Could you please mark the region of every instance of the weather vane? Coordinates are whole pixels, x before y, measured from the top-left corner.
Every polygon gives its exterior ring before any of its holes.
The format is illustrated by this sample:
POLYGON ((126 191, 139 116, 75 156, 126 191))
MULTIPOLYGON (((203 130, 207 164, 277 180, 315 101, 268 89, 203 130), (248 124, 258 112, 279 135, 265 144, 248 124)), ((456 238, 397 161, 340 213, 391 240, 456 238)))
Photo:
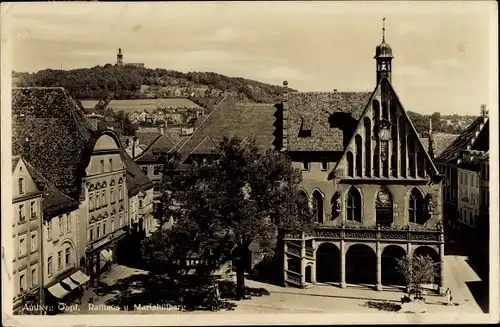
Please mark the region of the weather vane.
POLYGON ((386 18, 384 16, 383 21, 383 29, 382 27, 383 33, 383 43, 385 40, 385 22, 386 18))

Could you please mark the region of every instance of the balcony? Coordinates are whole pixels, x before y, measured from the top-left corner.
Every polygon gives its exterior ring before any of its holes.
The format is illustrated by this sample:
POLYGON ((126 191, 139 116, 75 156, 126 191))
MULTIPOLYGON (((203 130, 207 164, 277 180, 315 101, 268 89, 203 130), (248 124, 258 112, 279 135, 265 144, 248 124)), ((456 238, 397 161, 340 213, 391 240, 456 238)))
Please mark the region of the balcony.
MULTIPOLYGON (((352 241, 366 241, 395 242, 418 242, 441 243, 442 230, 413 226, 409 228, 364 228, 320 227, 313 230, 312 233, 304 235, 304 240, 317 239, 339 240, 352 241)), ((300 255, 300 246, 287 241, 287 252, 293 255, 300 255)), ((290 234, 285 237, 285 240, 292 241, 302 240, 301 234, 290 234)), ((306 257, 307 255, 307 247, 306 249, 306 257)))

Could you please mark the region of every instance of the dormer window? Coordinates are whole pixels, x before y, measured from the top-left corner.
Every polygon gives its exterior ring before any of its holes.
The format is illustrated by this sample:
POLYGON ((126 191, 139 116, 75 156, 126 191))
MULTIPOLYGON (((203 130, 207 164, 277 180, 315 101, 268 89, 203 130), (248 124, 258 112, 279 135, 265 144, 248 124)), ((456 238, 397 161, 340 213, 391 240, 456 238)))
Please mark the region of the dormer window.
POLYGON ((311 131, 312 127, 310 123, 309 119, 305 118, 302 117, 302 120, 299 132, 299 137, 311 137, 311 131))

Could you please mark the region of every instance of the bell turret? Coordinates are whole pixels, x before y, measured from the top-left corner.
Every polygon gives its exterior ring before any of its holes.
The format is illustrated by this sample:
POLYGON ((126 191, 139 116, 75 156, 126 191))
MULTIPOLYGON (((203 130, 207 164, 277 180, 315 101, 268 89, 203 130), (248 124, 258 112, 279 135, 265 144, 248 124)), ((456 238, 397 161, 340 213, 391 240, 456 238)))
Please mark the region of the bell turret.
POLYGON ((377 85, 382 78, 386 78, 391 82, 392 63, 392 59, 394 59, 392 52, 392 48, 385 41, 385 17, 383 20, 383 27, 382 32, 383 30, 382 40, 381 44, 376 47, 376 53, 374 59, 376 59, 377 85))

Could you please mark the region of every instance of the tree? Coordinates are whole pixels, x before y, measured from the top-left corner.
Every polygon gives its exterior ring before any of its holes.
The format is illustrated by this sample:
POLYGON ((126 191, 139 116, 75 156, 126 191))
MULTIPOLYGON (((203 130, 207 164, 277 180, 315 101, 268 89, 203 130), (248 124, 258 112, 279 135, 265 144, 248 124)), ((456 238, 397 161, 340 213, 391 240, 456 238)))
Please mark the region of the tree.
POLYGON ((433 130, 438 131, 442 131, 443 123, 441 119, 441 115, 439 112, 435 112, 431 115, 431 119, 433 130))
POLYGON ((435 263, 431 257, 426 255, 424 256, 420 255, 414 256, 409 255, 400 259, 396 258, 398 272, 404 275, 407 287, 410 294, 412 293, 421 294, 422 290, 422 284, 432 283, 438 275, 439 263, 435 263))
POLYGON ((313 228, 313 215, 306 202, 299 194, 298 186, 301 181, 301 172, 293 167, 288 157, 283 153, 271 150, 261 151, 252 140, 244 144, 237 138, 228 139, 224 138, 210 160, 191 164, 189 168, 174 179, 168 176, 162 181, 162 190, 167 201, 178 204, 167 209, 168 205, 162 205, 163 215, 170 214, 169 209, 176 212, 177 220, 172 229, 167 233, 171 238, 176 240, 174 253, 167 253, 173 256, 196 254, 201 257, 209 257, 220 265, 233 258, 237 275, 236 293, 238 298, 244 297, 245 253, 248 253, 250 244, 256 240, 265 251, 270 250, 278 237, 278 247, 287 232, 308 231, 313 228), (172 180, 176 183, 172 190, 172 180))

